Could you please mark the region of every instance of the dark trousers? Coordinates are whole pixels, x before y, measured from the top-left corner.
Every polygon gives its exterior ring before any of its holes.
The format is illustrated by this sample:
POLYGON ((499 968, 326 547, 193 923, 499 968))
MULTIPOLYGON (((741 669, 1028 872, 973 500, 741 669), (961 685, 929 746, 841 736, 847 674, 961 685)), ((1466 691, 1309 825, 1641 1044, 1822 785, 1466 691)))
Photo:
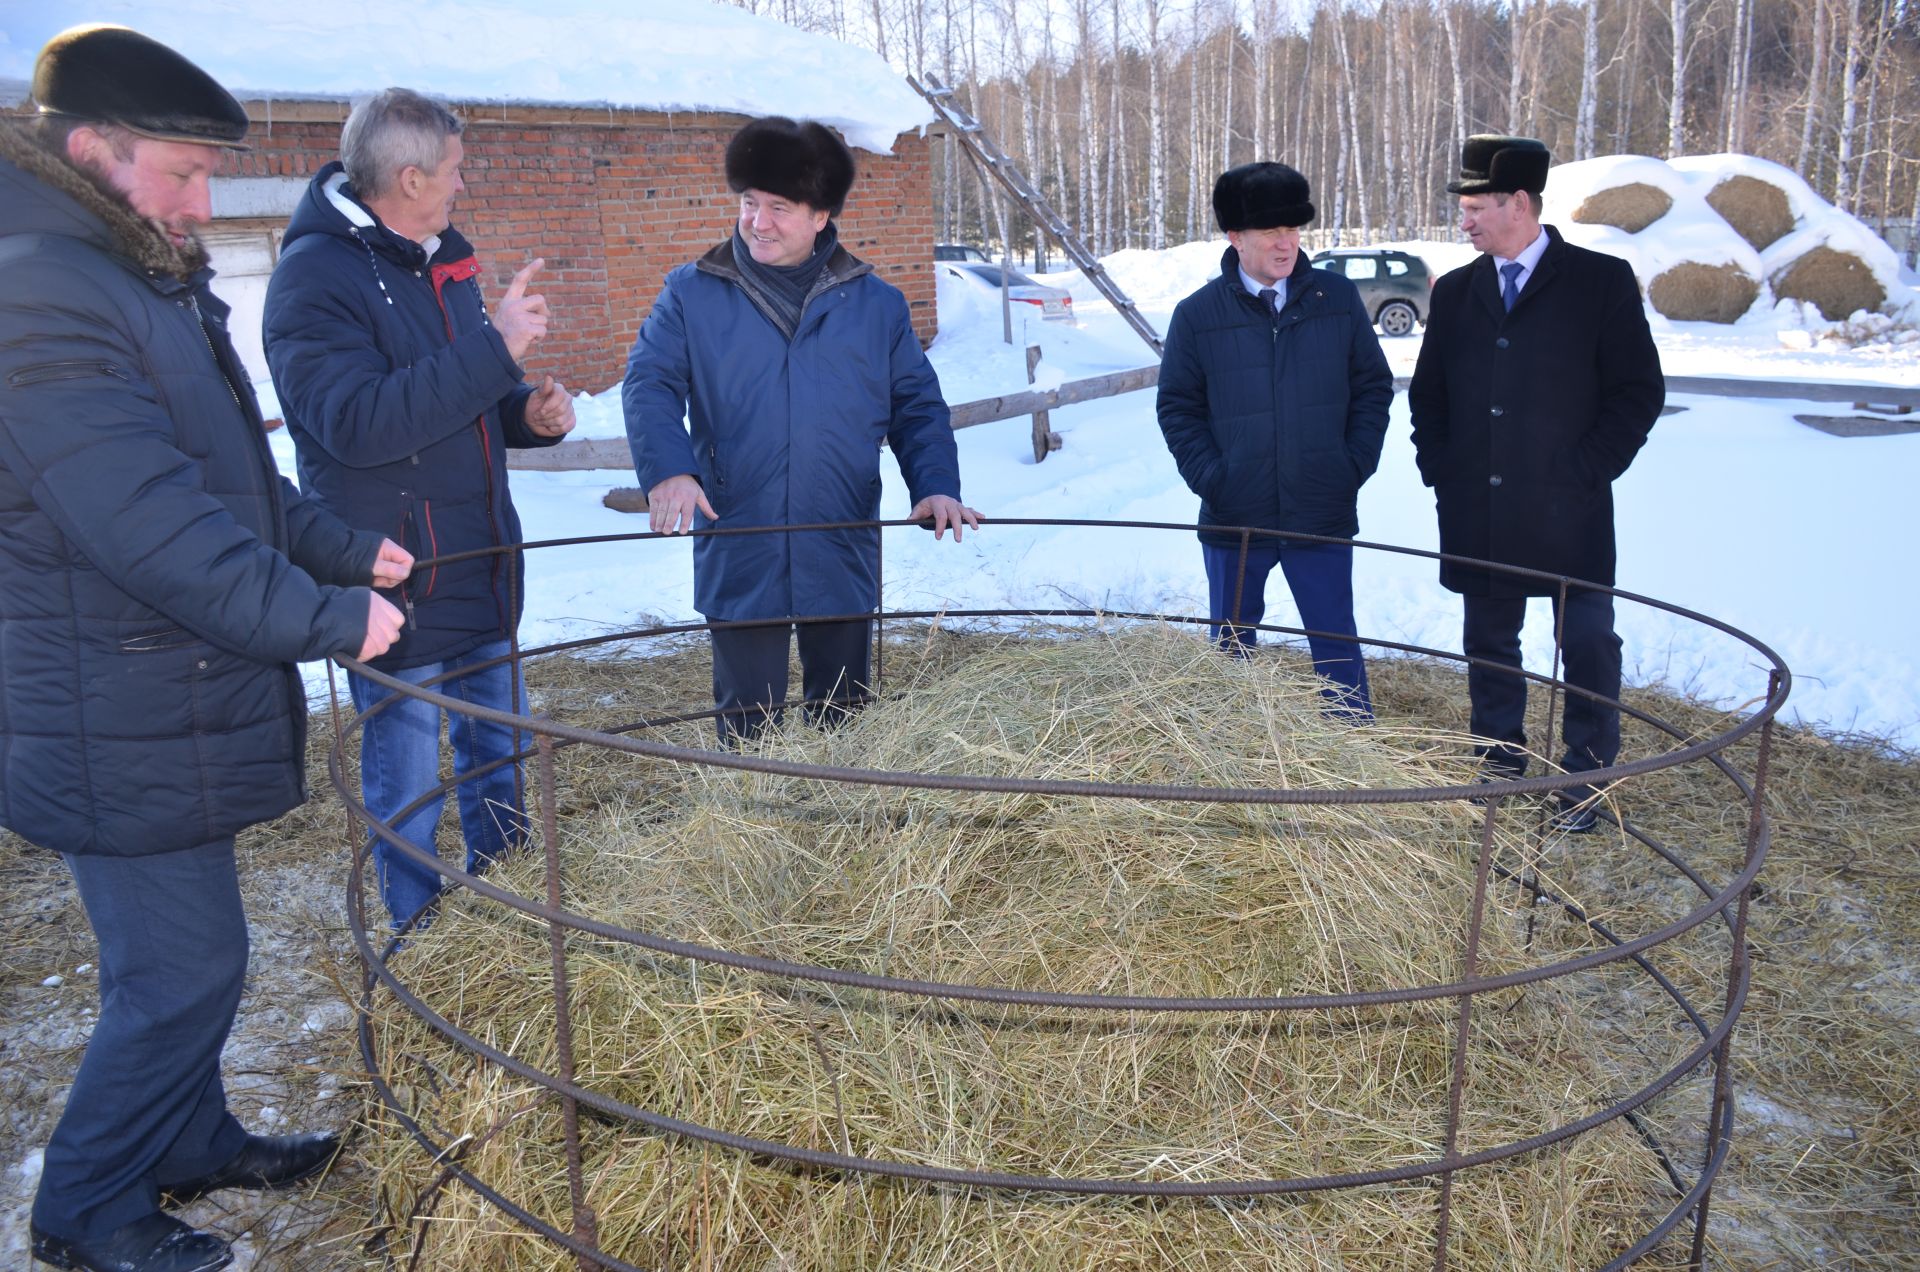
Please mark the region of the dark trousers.
POLYGON ((1282 571, 1306 630, 1338 634, 1307 637, 1315 670, 1333 683, 1322 690, 1339 714, 1371 717, 1370 690, 1361 649, 1357 641, 1337 637, 1356 635, 1352 585, 1352 548, 1346 545, 1316 544, 1264 540, 1248 544, 1242 581, 1240 548, 1201 544, 1209 586, 1210 639, 1222 648, 1242 657, 1257 643, 1255 632, 1233 624, 1258 625, 1265 617, 1264 592, 1269 575, 1277 564, 1282 571), (1237 587, 1240 607, 1233 609, 1237 587))
POLYGON ((58 1123, 48 1144, 31 1218, 46 1232, 71 1239, 93 1238, 157 1211, 160 1187, 215 1171, 240 1153, 246 1133, 228 1110, 218 1065, 241 996, 249 949, 231 837, 194 848, 144 857, 66 856, 98 944, 99 1015, 58 1123))
MULTIPOLYGON (((1614 630, 1613 597, 1604 593, 1571 591, 1562 617, 1559 597, 1554 598, 1556 623, 1561 624, 1562 677, 1568 684, 1617 700, 1621 690, 1621 642, 1614 630)), ((1490 766, 1516 776, 1525 771, 1527 681, 1515 673, 1469 664, 1470 731, 1484 741, 1479 750, 1490 766)), ((1520 636, 1528 598, 1464 597, 1463 651, 1470 657, 1483 658, 1516 671, 1522 667, 1520 636)), ((1610 766, 1620 751, 1619 711, 1571 692, 1563 696, 1564 769, 1577 771, 1610 766)))
POLYGON ((839 719, 870 700, 871 620, 856 620, 847 622, 783 624, 712 631, 714 704, 723 711, 715 720, 720 742, 729 745, 755 737, 782 718, 779 706, 788 694, 790 635, 797 634, 804 698, 813 705, 806 710, 809 723, 839 719))

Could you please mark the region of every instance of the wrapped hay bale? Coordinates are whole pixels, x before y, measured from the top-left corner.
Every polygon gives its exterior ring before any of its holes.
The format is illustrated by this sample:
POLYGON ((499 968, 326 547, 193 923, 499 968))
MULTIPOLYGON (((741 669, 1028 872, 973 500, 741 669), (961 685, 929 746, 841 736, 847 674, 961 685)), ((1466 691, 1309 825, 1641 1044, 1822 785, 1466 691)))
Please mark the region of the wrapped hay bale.
POLYGON ((1778 185, 1744 173, 1737 173, 1720 180, 1705 197, 1708 204, 1747 242, 1757 250, 1766 248, 1793 230, 1797 221, 1786 193, 1778 185))
MULTIPOLYGON (((592 754, 573 748, 561 797, 567 907, 657 935, 830 968, 1052 992, 1211 997, 1343 993, 1446 981, 1460 974, 1482 815, 1466 804, 1219 804, 874 788, 592 754), (631 795, 612 797, 602 765, 625 765, 631 795)), ((576 1066, 584 1086, 652 1111, 790 1145, 951 1168, 1140 1181, 1261 1179, 1374 1169, 1432 1158, 1444 1141, 1456 1003, 1297 1013, 1090 1012, 909 997, 746 973, 570 935, 576 1066)), ((642 1266, 752 1270, 921 1268, 1218 1269, 1399 1268, 1431 1260, 1435 1195, 1431 1182, 1230 1203, 963 1190, 850 1174, 807 1172, 607 1121, 586 1120, 583 1171, 602 1247, 642 1266)), ((1190 637, 1134 628, 1064 640, 1009 640, 946 670, 922 673, 831 735, 793 727, 764 741, 772 757, 903 771, 1249 788, 1392 788, 1471 781, 1461 738, 1326 720, 1315 680, 1291 657, 1226 660, 1190 637)), ((1629 1132, 1614 1124, 1557 1149, 1456 1178, 1452 1244, 1457 1267, 1592 1267, 1633 1239, 1665 1181, 1629 1132)), ((375 1025, 390 1077, 443 1143, 465 1136, 463 1164, 563 1230, 572 1228, 558 1108, 546 1092, 454 1050, 408 1014, 389 1009, 375 1025)), ((1536 986, 1481 1002, 1471 1040, 1460 1149, 1468 1153, 1571 1122, 1609 1102, 1621 1075, 1601 1073, 1582 1013, 1536 986)), ((395 961, 402 980, 457 1023, 549 1073, 556 1069, 546 930, 513 912, 463 899, 395 961)), ((462 1188, 436 1192, 419 1149, 389 1125, 377 1142, 383 1196, 398 1221, 423 1208, 424 1266, 468 1270, 572 1266, 462 1188)), ((1586 948, 1572 925, 1544 925, 1530 953, 1516 895, 1492 893, 1478 969, 1495 974, 1586 948)), ((531 853, 500 866, 493 879, 532 897, 544 891, 531 853)), ((1517 869, 1532 841, 1501 839, 1498 857, 1517 869)))
POLYGON ((1573 221, 1588 224, 1610 225, 1630 233, 1637 233, 1667 214, 1674 204, 1668 193, 1652 185, 1635 182, 1596 191, 1582 199, 1571 214, 1573 221))
POLYGON ((1871 266, 1857 254, 1832 247, 1822 243, 1793 258, 1772 276, 1771 284, 1774 294, 1781 299, 1803 301, 1814 305, 1827 321, 1843 321, 1859 310, 1878 311, 1887 301, 1887 291, 1871 266))
POLYGON ((1729 324, 1746 314, 1759 294, 1759 282, 1736 264, 1714 266, 1691 262, 1682 262, 1663 271, 1648 285, 1648 300, 1656 311, 1674 321, 1700 321, 1729 324))

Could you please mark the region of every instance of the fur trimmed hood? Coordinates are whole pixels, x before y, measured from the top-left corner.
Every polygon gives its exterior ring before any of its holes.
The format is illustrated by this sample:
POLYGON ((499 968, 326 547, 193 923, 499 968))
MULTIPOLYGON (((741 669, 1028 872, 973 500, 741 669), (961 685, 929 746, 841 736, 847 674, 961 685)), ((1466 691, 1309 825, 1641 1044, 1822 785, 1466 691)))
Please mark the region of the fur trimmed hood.
POLYGON ((97 177, 64 161, 37 144, 21 123, 0 120, 0 189, 17 190, 19 198, 6 197, 0 217, 0 234, 51 233, 85 240, 127 260, 147 274, 191 282, 209 266, 205 248, 196 238, 183 248, 175 246, 165 233, 134 210, 124 197, 97 177))

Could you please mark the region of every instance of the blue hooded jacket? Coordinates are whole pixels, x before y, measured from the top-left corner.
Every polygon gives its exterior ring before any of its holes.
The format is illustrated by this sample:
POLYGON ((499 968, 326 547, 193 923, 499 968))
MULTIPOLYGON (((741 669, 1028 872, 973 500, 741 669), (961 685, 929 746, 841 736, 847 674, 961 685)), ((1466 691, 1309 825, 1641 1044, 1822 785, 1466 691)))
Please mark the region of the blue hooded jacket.
MULTIPOLYGON (((347 524, 387 535, 420 559, 522 542, 520 525, 508 491, 504 447, 544 447, 559 439, 532 434, 523 421, 530 387, 489 318, 477 280, 479 265, 467 240, 449 227, 431 251, 381 224, 352 194, 336 161, 317 173, 291 220, 265 302, 265 350, 298 458, 301 483, 347 524)), ((518 555, 503 555, 416 571, 395 599, 409 615, 401 639, 372 665, 389 671, 439 662, 508 636, 519 617, 518 555)))
MULTIPOLYGON (((1201 499, 1201 526, 1244 526, 1346 538, 1358 534, 1357 490, 1377 468, 1393 395, 1392 374, 1354 284, 1342 277, 1312 268, 1303 252, 1288 280, 1285 304, 1275 316, 1240 283, 1238 253, 1228 247, 1218 276, 1180 302, 1169 325, 1159 381, 1157 417, 1182 478, 1201 499)), ((1230 547, 1238 536, 1202 530, 1201 541, 1230 547)))
MULTIPOLYGON (((918 344, 904 296, 842 248, 835 248, 809 296, 790 342, 734 262, 732 238, 699 260, 674 270, 637 336, 622 389, 626 426, 642 490, 682 473, 696 475, 723 528, 812 524, 876 519, 880 513, 880 446, 891 445, 915 502, 937 493, 960 498, 957 449, 936 375, 918 344)), ((878 531, 703 536, 695 544, 696 608, 713 621, 865 613, 878 605, 878 531)), ((697 529, 717 524, 698 514, 697 529)))

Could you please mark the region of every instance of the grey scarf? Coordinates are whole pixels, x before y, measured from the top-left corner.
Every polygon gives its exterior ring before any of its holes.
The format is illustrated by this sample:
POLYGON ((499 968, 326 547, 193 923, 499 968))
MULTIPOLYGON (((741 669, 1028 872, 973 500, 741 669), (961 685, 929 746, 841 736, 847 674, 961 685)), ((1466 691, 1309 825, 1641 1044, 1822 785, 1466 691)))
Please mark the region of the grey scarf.
POLYGON ((771 315, 790 341, 796 332, 806 303, 837 243, 837 227, 830 221, 816 237, 812 254, 805 261, 791 266, 764 265, 754 258, 736 226, 734 237, 734 261, 742 276, 775 313, 771 315))

